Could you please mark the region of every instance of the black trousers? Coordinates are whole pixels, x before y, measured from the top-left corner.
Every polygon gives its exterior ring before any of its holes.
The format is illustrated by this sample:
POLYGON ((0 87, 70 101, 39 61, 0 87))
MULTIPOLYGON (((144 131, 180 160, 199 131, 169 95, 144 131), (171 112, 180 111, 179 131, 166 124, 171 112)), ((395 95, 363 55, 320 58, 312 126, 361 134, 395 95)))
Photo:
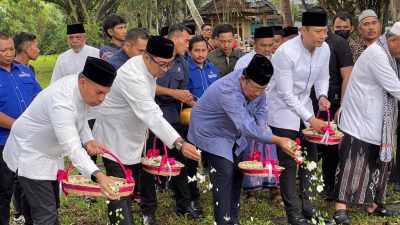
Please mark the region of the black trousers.
MULTIPOLYGON (((132 210, 132 195, 122 197, 118 200, 110 200, 110 203, 108 205, 108 213, 109 219, 111 224, 128 225, 135 225, 134 224, 131 208, 132 210), (117 209, 123 209, 118 213, 124 216, 123 220, 115 214, 117 209)), ((112 176, 116 177, 125 178, 125 175, 122 169, 118 163, 103 157, 103 162, 106 169, 107 176, 112 176)), ((137 164, 133 165, 124 165, 126 169, 134 170, 137 164)))
POLYGON ((25 194, 28 202, 31 208, 31 211, 34 224, 47 225, 59 225, 58 214, 58 209, 60 205, 59 196, 59 184, 57 181, 45 180, 35 180, 20 176, 18 178, 25 194))
MULTIPOLYGON (((285 168, 282 173, 279 179, 280 179, 281 194, 284 202, 285 208, 287 214, 295 213, 299 213, 298 203, 298 199, 296 182, 297 166, 295 160, 281 150, 279 146, 277 146, 277 153, 279 164, 285 168)), ((301 165, 299 168, 300 190, 304 210, 305 209, 311 209, 316 206, 310 201, 310 197, 314 197, 316 192, 315 187, 311 182, 312 173, 306 169, 303 169, 301 165)), ((291 130, 271 127, 274 135, 279 136, 285 137, 289 138, 293 140, 297 138, 297 137, 301 138, 303 150, 307 152, 306 158, 308 161, 312 161, 317 162, 318 158, 318 154, 316 144, 311 143, 305 140, 300 136, 300 132, 291 130)))
POLYGON ((207 163, 210 168, 209 177, 210 175, 210 181, 212 185, 213 200, 214 216, 217 225, 239 224, 240 202, 240 195, 242 184, 243 174, 238 167, 240 156, 238 157, 234 156, 234 163, 222 157, 203 151, 202 156, 207 163), (215 171, 211 169, 215 169, 215 171))
MULTIPOLYGON (((156 211, 157 205, 157 199, 155 185, 157 181, 157 177, 143 170, 141 170, 139 175, 140 183, 141 209, 144 215, 154 215, 156 211)), ((176 210, 183 213, 186 212, 190 205, 191 196, 189 191, 188 182, 188 171, 187 167, 183 167, 180 172, 178 176, 171 177, 171 182, 170 180, 171 187, 174 192, 174 195, 176 203, 176 210)), ((168 156, 174 158, 178 161, 186 165, 186 160, 180 151, 174 148, 168 151, 168 156)), ((148 148, 152 148, 154 135, 151 132, 147 144, 148 148)), ((164 150, 163 144, 158 138, 156 147, 161 150, 161 154, 163 154, 164 150)), ((180 124, 171 124, 178 132, 183 130, 180 124)))
MULTIPOLYGON (((88 119, 88 124, 90 129, 92 130, 95 122, 95 119, 90 119, 89 121, 88 119)), ((90 156, 93 162, 96 164, 97 160, 97 155, 92 155, 94 156, 90 156)))
POLYGON ((13 185, 15 177, 15 173, 13 172, 9 169, 4 161, 2 151, 3 153, 4 146, 0 146, 0 225, 9 225, 10 213, 10 204, 13 191, 13 185))
MULTIPOLYGON (((189 177, 193 177, 197 175, 198 162, 190 159, 186 159, 186 163, 185 166, 187 167, 188 175, 189 177)), ((200 198, 200 190, 199 190, 197 181, 193 181, 193 182, 188 183, 189 190, 191 198, 191 201, 196 200, 200 198)), ((188 126, 185 126, 184 128, 182 137, 186 140, 187 140, 188 126)))
POLYGON ((322 160, 322 168, 324 184, 324 189, 326 189, 330 191, 333 191, 334 187, 335 177, 336 170, 339 162, 339 158, 338 145, 317 145, 318 151, 322 160))

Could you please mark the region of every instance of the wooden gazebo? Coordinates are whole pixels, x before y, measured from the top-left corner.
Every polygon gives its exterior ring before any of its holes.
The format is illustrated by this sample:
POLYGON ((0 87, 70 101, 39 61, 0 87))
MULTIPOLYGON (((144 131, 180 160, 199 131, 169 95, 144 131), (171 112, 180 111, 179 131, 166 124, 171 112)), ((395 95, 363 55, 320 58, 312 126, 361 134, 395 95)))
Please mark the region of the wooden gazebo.
MULTIPOLYGON (((282 20, 275 7, 273 4, 266 0, 208 0, 199 10, 199 12, 202 17, 204 22, 211 23, 214 27, 218 24, 223 23, 228 23, 234 26, 236 30, 236 34, 241 48, 247 47, 255 28, 262 26, 278 25, 282 24, 282 20)), ((194 22, 193 21, 192 17, 188 17, 184 20, 188 23, 194 22)))

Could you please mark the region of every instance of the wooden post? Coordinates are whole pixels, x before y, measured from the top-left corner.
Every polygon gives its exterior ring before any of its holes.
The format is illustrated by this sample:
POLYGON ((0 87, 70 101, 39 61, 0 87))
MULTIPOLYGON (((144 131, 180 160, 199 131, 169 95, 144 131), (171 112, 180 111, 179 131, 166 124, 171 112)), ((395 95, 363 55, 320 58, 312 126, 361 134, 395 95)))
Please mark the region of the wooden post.
POLYGON ((244 17, 242 17, 241 25, 242 27, 242 34, 241 39, 242 37, 242 48, 246 47, 244 45, 244 40, 246 40, 245 24, 244 17))

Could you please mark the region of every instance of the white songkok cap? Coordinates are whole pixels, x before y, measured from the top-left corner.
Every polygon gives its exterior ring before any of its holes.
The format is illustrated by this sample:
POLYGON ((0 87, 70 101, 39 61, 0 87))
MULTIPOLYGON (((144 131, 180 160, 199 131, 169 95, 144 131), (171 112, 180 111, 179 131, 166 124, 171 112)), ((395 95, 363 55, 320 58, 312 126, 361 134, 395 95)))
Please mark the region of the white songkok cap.
POLYGON ((367 17, 377 17, 377 14, 372 10, 371 9, 367 9, 367 10, 362 11, 358 18, 359 23, 361 23, 363 19, 365 19, 367 17))
POLYGON ((396 35, 400 36, 400 22, 397 22, 391 27, 390 32, 396 35))

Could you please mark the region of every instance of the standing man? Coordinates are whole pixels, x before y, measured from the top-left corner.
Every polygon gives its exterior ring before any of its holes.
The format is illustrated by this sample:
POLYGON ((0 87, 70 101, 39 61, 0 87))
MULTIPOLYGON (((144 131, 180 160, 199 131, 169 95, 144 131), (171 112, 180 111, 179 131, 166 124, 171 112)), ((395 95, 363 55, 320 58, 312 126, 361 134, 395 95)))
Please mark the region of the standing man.
MULTIPOLYGON (((329 62, 330 52, 329 47, 325 42, 327 34, 327 14, 319 12, 303 12, 302 17, 302 26, 300 29, 301 35, 284 43, 275 53, 272 58, 275 71, 267 91, 267 96, 269 119, 268 123, 271 127, 275 135, 287 137, 293 140, 300 136, 301 130, 305 127, 311 125, 315 130, 320 131, 320 128, 326 124, 322 121, 314 117, 312 103, 310 97, 311 87, 314 85, 320 111, 327 111, 330 107, 330 103, 327 98, 329 83, 329 62)), ((309 199, 315 195, 315 189, 310 180, 307 176, 311 177, 312 173, 305 168, 301 167, 299 172, 300 182, 300 190, 302 198, 302 214, 300 211, 298 205, 296 186, 296 176, 297 166, 295 160, 280 151, 279 150, 282 147, 278 146, 278 153, 279 164, 285 168, 280 177, 280 187, 289 224, 300 225, 307 224, 310 222, 304 218, 312 218, 317 212, 316 206, 309 199)), ((307 145, 307 160, 316 162, 318 158, 316 146, 306 141, 302 141, 307 145)))
POLYGON ((116 53, 107 60, 110 64, 114 66, 117 70, 128 60, 133 57, 138 55, 142 55, 145 51, 147 44, 147 43, 149 36, 147 32, 141 28, 136 28, 128 31, 122 48, 116 53))
MULTIPOLYGON (((128 31, 123 47, 115 54, 108 59, 108 62, 115 67, 116 71, 127 61, 131 58, 135 56, 141 55, 145 52, 149 36, 147 32, 141 28, 136 28, 128 31)), ((133 171, 133 175, 135 182, 136 187, 139 187, 140 185, 139 173, 141 169, 139 163, 132 166, 133 171)), ((135 202, 140 202, 140 188, 134 188, 133 198, 135 202)))
POLYGON ((103 153, 104 147, 93 139, 86 119, 88 107, 101 104, 110 89, 116 74, 115 69, 105 61, 95 58, 88 57, 83 70, 79 75, 73 75, 65 77, 47 88, 38 95, 29 107, 14 123, 11 130, 10 136, 4 149, 3 156, 9 170, 18 173, 18 177, 31 209, 34 224, 59 224, 57 211, 59 206, 57 174, 59 168, 58 161, 64 154, 68 156, 76 168, 87 178, 91 178, 93 182, 98 182, 103 192, 112 199, 118 196, 110 188, 114 182, 112 178, 106 177, 90 159, 89 155, 99 154, 103 153))
POLYGON ((238 48, 233 48, 234 40, 234 29, 231 25, 227 24, 220 24, 214 30, 216 38, 217 45, 217 49, 211 51, 208 55, 208 60, 216 66, 221 76, 223 76, 233 71, 236 63, 240 57, 241 57, 245 54, 238 48))
POLYGON ((124 43, 126 34, 127 34, 126 26, 126 22, 124 18, 116 14, 111 14, 105 18, 103 22, 103 31, 111 40, 110 44, 104 46, 100 48, 99 55, 100 53, 100 58, 104 60, 108 60, 111 56, 115 54, 120 50, 124 43))
MULTIPOLYGON (((157 85, 155 101, 159 105, 164 117, 181 136, 185 137, 183 127, 179 119, 179 115, 182 103, 189 104, 193 104, 193 99, 191 94, 188 89, 189 79, 189 67, 188 62, 183 58, 188 49, 188 44, 190 40, 189 29, 185 26, 180 24, 176 24, 169 27, 168 37, 174 44, 174 50, 175 56, 173 62, 163 77, 157 80, 157 85), (175 95, 174 92, 182 93, 184 96, 175 95)), ((191 207, 191 197, 188 184, 188 167, 183 167, 179 175, 171 178, 171 186, 175 193, 176 209, 176 215, 185 216, 189 219, 199 219, 202 215, 191 207)), ((157 206, 157 201, 155 189, 155 177, 143 170, 140 175, 141 183, 141 208, 144 216, 153 220, 157 206)), ((186 159, 177 151, 172 150, 169 155, 186 165, 186 159)), ((147 147, 151 146, 154 136, 151 132, 147 147)), ((161 141, 157 140, 158 147, 163 150, 161 141)))
MULTIPOLYGON (((32 71, 27 67, 13 62, 15 54, 14 41, 8 34, 0 32, 0 116, 0 198, 0 225, 9 225, 10 211, 10 204, 13 191, 13 185, 16 178, 15 170, 11 171, 7 166, 3 157, 3 149, 10 134, 10 130, 17 118, 24 112, 35 97, 42 89, 35 79, 32 71)), ((24 205, 22 204, 21 214, 24 213, 24 205)), ((12 150, 17 151, 17 149, 12 150)))
POLYGON ((340 158, 335 185, 335 196, 337 201, 334 214, 335 220, 338 224, 350 224, 351 220, 347 215, 346 204, 355 204, 368 207, 367 213, 379 216, 395 216, 399 215, 398 211, 389 211, 385 205, 386 185, 388 177, 388 170, 382 170, 391 160, 395 144, 395 136, 397 108, 397 103, 400 99, 400 88, 398 60, 400 56, 400 22, 396 22, 390 30, 380 37, 363 52, 355 64, 343 101, 340 122, 340 127, 344 134, 340 147, 340 158))
POLYGON ((189 140, 202 150, 202 155, 210 167, 210 181, 212 185, 214 216, 215 224, 219 225, 236 224, 240 224, 239 219, 240 207, 239 203, 242 184, 243 173, 239 170, 238 165, 240 157, 247 145, 246 138, 255 138, 267 143, 279 144, 280 148, 293 158, 294 154, 288 147, 287 143, 289 139, 276 136, 266 130, 265 90, 270 79, 273 73, 273 68, 271 62, 264 56, 256 54, 253 58, 248 67, 243 70, 237 70, 216 81, 213 85, 209 87, 203 95, 196 103, 192 110, 188 136, 189 140))
POLYGON ((333 32, 338 35, 345 39, 345 40, 349 40, 351 33, 354 29, 353 24, 352 26, 351 15, 347 12, 340 12, 336 14, 333 20, 332 27, 333 32))
POLYGON ((248 65, 253 58, 255 54, 261 54, 271 60, 274 43, 274 36, 273 29, 270 27, 260 27, 255 29, 254 36, 254 49, 250 52, 241 57, 237 62, 235 66, 234 70, 243 69, 248 66, 248 65))
POLYGON ((276 51, 284 41, 283 40, 284 33, 283 28, 282 26, 273 26, 274 36, 274 43, 272 53, 273 55, 276 51))
POLYGON ((68 42, 70 49, 58 56, 52 75, 51 82, 52 83, 65 76, 73 74, 79 74, 83 69, 85 61, 88 56, 99 58, 99 49, 86 45, 86 35, 84 27, 82 24, 73 24, 71 25, 67 25, 67 30, 68 42))
POLYGON ((34 76, 35 76, 35 70, 33 66, 29 64, 30 59, 31 60, 36 60, 38 57, 40 52, 39 45, 39 44, 36 38, 36 35, 30 33, 22 32, 14 36, 13 40, 14 42, 16 53, 15 60, 14 58, 14 63, 21 64, 29 67, 32 71, 34 76))
MULTIPOLYGON (((172 151, 181 151, 185 157, 198 161, 201 157, 194 146, 184 141, 163 116, 163 113, 154 100, 156 91, 156 80, 164 75, 173 60, 174 45, 172 41, 158 36, 149 38, 145 54, 136 56, 127 61, 118 71, 118 75, 112 88, 110 93, 100 108, 100 113, 95 124, 93 132, 95 137, 104 141, 105 147, 114 153, 128 168, 132 165, 140 163, 140 161, 149 129, 170 148, 177 148, 172 151)), ((121 225, 130 224, 134 224, 131 211, 132 205, 132 196, 124 197, 119 200, 111 201, 108 206, 108 211, 113 212, 117 209, 122 209, 120 213, 124 216, 125 220, 120 222, 121 225)), ((105 155, 103 161, 108 175, 112 175, 118 177, 125 177, 123 171, 113 159, 105 155)), ((114 214, 109 215, 110 223, 114 224, 121 219, 114 214)), ((151 218, 145 216, 143 224, 155 224, 155 221, 149 221, 151 218)), ((150 187, 155 191, 154 185, 150 187)), ((143 202, 143 195, 141 189, 142 200, 143 202)), ((142 183, 147 181, 141 180, 142 183)))
MULTIPOLYGON (((188 61, 189 65, 189 83, 188 88, 191 94, 197 98, 197 99, 201 97, 207 88, 220 77, 219 73, 217 69, 213 64, 206 60, 208 53, 207 43, 205 39, 201 36, 195 36, 190 40, 189 45, 189 51, 190 57, 188 61)), ((194 174, 189 174, 190 178, 194 174)))
POLYGON ((201 27, 201 33, 202 37, 206 40, 207 44, 208 51, 211 52, 216 47, 212 46, 216 43, 212 43, 213 41, 212 37, 213 29, 212 25, 209 23, 204 23, 201 27))
POLYGON ((372 10, 370 9, 366 9, 368 10, 365 10, 359 15, 358 20, 359 22, 358 29, 361 35, 357 40, 353 43, 350 42, 354 61, 355 62, 364 50, 373 43, 377 40, 381 33, 381 25, 378 18, 376 13, 372 10))

